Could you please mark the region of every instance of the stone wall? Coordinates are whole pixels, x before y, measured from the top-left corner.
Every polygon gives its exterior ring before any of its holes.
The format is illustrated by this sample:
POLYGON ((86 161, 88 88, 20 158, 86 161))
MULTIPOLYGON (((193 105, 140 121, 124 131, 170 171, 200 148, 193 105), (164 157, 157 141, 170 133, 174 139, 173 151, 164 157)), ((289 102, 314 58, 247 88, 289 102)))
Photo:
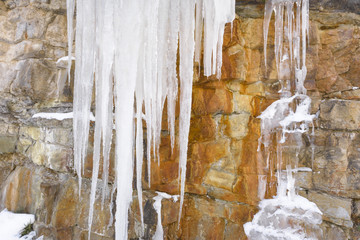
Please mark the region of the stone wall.
MULTIPOLYGON (((80 192, 73 166, 72 120, 57 121, 30 117, 37 112, 68 112, 72 110, 72 83, 64 82, 65 64, 56 60, 66 55, 66 0, 8 0, 0 2, 0 178, 1 182, 0 207, 17 212, 27 212, 36 214, 35 230, 46 239, 86 239, 88 230, 87 222, 92 162, 90 145, 84 173, 84 182, 80 192)), ((178 229, 178 215, 179 203, 163 199, 162 204, 162 222, 166 239, 246 239, 242 225, 251 220, 257 210, 259 177, 263 176, 265 163, 257 159, 257 148, 260 129, 258 115, 278 97, 279 82, 276 75, 272 43, 273 35, 269 38, 268 67, 264 66, 262 25, 263 19, 263 1, 242 1, 237 8, 237 17, 233 24, 233 29, 227 26, 224 39, 222 78, 218 80, 212 77, 207 78, 195 67, 191 124, 186 181, 186 191, 183 215, 178 229)), ((310 15, 310 34, 307 63, 308 73, 305 85, 313 101, 312 113, 318 113, 314 137, 303 135, 304 146, 299 153, 301 166, 311 167, 313 172, 299 172, 297 185, 302 188, 300 193, 316 203, 323 212, 323 222, 324 239, 355 239, 359 234, 360 214, 360 21, 359 8, 346 8, 339 10, 328 2, 324 7, 313 6, 310 15)), ((164 118, 159 167, 155 162, 151 167, 151 187, 147 181, 148 172, 144 163, 144 206, 145 238, 149 240, 156 230, 157 215, 153 207, 156 190, 178 195, 178 152, 172 153, 166 123, 164 118)), ((92 239, 114 239, 114 230, 110 210, 115 200, 111 198, 112 182, 115 174, 111 168, 108 196, 102 209, 100 196, 96 203, 92 239)), ((139 207, 135 193, 130 215, 129 237, 135 239, 139 236, 140 224, 139 207)), ((275 193, 275 187, 268 187, 267 198, 275 193)), ((275 179, 270 179, 269 186, 274 186, 275 179)))

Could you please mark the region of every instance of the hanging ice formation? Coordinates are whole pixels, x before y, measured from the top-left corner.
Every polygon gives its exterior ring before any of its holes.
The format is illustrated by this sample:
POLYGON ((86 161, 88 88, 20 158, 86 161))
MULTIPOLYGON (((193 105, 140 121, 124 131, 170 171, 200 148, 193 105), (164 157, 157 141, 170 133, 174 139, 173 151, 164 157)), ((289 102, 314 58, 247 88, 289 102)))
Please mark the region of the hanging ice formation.
MULTIPOLYGON (((281 148, 289 136, 297 141, 297 146, 301 146, 301 134, 307 132, 312 125, 315 115, 310 115, 310 109, 311 99, 306 94, 304 83, 307 71, 306 66, 306 54, 307 40, 309 29, 309 5, 308 0, 268 0, 265 5, 264 28, 264 48, 265 62, 266 64, 268 31, 271 17, 273 11, 275 14, 275 37, 274 41, 275 58, 279 81, 281 85, 280 94, 280 99, 271 104, 259 117, 261 120, 261 137, 259 140, 259 152, 263 147, 267 164, 266 168, 271 168, 270 157, 271 152, 270 148, 272 136, 276 135, 277 147, 277 176, 280 183, 283 164, 290 169, 298 165, 290 166, 291 162, 282 162, 281 148)), ((289 184, 287 188, 284 189, 278 186, 278 195, 288 195, 292 198, 294 193, 293 185, 289 184)), ((292 171, 288 171, 288 177, 290 181, 292 175, 292 171)))
POLYGON ((244 225, 245 232, 249 239, 318 239, 322 233, 318 225, 322 222, 321 212, 314 203, 296 194, 294 172, 305 170, 298 167, 297 160, 302 143, 301 135, 309 130, 313 123, 315 116, 310 114, 311 99, 306 94, 304 83, 307 71, 306 66, 306 50, 309 31, 309 0, 268 0, 265 5, 264 28, 264 53, 266 66, 268 29, 273 11, 274 13, 275 35, 274 44, 276 67, 281 88, 280 93, 280 99, 271 104, 259 117, 261 121, 261 135, 258 148, 259 156, 265 159, 268 176, 261 176, 259 183, 259 197, 264 198, 267 180, 276 170, 277 184, 277 196, 273 199, 262 200, 259 205, 260 209, 252 221, 244 225), (296 146, 295 160, 293 157, 288 158, 283 155, 283 150, 288 149, 292 144, 296 146))
POLYGON ((162 224, 161 214, 162 202, 163 199, 173 199, 173 202, 177 202, 179 196, 177 195, 173 196, 163 192, 157 192, 157 196, 156 196, 153 198, 155 201, 153 205, 155 210, 157 213, 157 224, 155 233, 153 237, 154 240, 160 240, 164 239, 163 233, 164 235, 162 224))
MULTIPOLYGON (((89 233, 91 229, 99 168, 100 156, 103 156, 103 175, 102 198, 104 202, 108 180, 109 156, 112 140, 113 120, 115 124, 115 156, 116 180, 114 184, 117 188, 115 224, 116 232, 116 239, 127 239, 128 209, 132 199, 132 185, 134 161, 134 146, 136 150, 136 186, 141 207, 142 199, 141 180, 143 156, 146 155, 150 185, 150 158, 158 159, 162 114, 165 100, 167 101, 168 123, 171 140, 171 147, 175 147, 175 108, 178 97, 178 80, 180 84, 179 149, 180 147, 179 174, 181 180, 180 215, 184 197, 184 193, 187 152, 191 107, 191 99, 194 57, 198 63, 200 59, 202 38, 204 42, 204 75, 209 76, 213 74, 220 76, 222 53, 222 42, 225 23, 233 21, 235 14, 235 0, 105 0, 101 1, 91 0, 67 0, 69 55, 69 68, 72 60, 71 54, 73 38, 73 19, 76 2, 75 66, 74 101, 74 164, 79 180, 79 188, 81 188, 81 178, 88 145, 90 111, 92 102, 93 82, 95 82, 95 124, 92 181, 89 217, 89 233), (146 124, 147 152, 143 153, 143 119, 146 124), (177 72, 177 55, 179 51, 179 69, 177 72)), ((141 209, 141 219, 143 214, 141 209)))

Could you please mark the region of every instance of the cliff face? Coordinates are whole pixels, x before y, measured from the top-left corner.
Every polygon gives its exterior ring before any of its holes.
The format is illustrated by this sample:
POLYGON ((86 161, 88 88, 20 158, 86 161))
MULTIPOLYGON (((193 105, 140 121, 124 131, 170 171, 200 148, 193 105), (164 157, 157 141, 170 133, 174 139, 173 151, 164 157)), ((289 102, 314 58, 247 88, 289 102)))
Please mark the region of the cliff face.
MULTIPOLYGON (((92 162, 92 149, 90 145, 84 173, 85 180, 79 198, 77 180, 73 167, 73 154, 72 123, 70 119, 61 121, 31 117, 38 112, 70 112, 72 108, 72 83, 64 82, 66 62, 57 60, 67 54, 66 21, 66 0, 8 0, 0 2, 0 169, 1 190, 0 206, 16 212, 27 212, 36 214, 35 230, 46 239, 85 239, 87 235, 87 222, 92 162)), ((259 179, 268 173, 263 171, 266 163, 258 160, 257 153, 258 139, 260 135, 260 120, 256 117, 278 97, 279 84, 276 73, 273 50, 273 35, 269 38, 268 67, 264 66, 262 25, 263 21, 263 1, 240 1, 237 8, 237 17, 233 24, 233 30, 228 24, 224 38, 222 78, 218 80, 214 77, 206 78, 195 69, 184 209, 179 229, 177 224, 179 203, 164 199, 162 203, 162 223, 166 239, 246 239, 242 225, 250 220, 257 210, 259 179)), ((339 6, 338 1, 314 1, 310 15, 310 34, 307 61, 308 74, 305 85, 312 100, 312 113, 318 113, 313 137, 304 135, 303 146, 299 152, 300 166, 312 168, 312 172, 298 172, 297 185, 302 189, 299 193, 317 204, 323 213, 323 225, 324 239, 357 239, 360 221, 360 127, 360 8, 354 0, 348 0, 339 6)), ((146 163, 143 176, 146 238, 150 238, 155 232, 157 217, 153 204, 156 190, 178 195, 178 152, 172 153, 166 123, 164 118, 159 167, 155 162, 151 167, 151 187, 147 182, 146 163)), ((110 174, 109 194, 102 209, 100 196, 96 203, 92 239, 113 239, 114 231, 110 213, 112 184, 114 177, 112 168, 110 174)), ((138 203, 134 197, 130 219, 129 237, 136 239, 139 235, 140 224, 138 203)), ((291 157, 296 155, 297 146, 290 141, 285 154, 291 157)), ((275 194, 274 179, 269 179, 267 197, 275 194)))

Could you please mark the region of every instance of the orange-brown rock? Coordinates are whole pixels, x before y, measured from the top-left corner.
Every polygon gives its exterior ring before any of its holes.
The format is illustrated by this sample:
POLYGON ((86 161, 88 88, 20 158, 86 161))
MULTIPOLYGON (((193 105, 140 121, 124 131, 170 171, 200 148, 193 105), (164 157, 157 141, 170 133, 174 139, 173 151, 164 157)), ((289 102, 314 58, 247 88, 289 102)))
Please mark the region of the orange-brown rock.
POLYGON ((231 113, 232 109, 232 100, 231 102, 232 97, 230 92, 223 89, 217 89, 197 88, 193 88, 193 95, 192 110, 195 115, 204 115, 220 113, 231 113))

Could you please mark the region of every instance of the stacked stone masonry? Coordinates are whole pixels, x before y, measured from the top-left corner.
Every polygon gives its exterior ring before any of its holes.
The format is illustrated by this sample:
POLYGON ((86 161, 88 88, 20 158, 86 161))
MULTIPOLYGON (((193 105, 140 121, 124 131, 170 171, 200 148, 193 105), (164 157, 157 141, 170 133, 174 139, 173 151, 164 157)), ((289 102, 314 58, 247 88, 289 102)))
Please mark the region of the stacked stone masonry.
MULTIPOLYGON (((92 149, 90 145, 83 175, 85 179, 79 196, 79 187, 73 167, 73 153, 72 120, 63 121, 33 118, 33 114, 40 112, 70 112, 72 108, 72 82, 63 81, 66 76, 66 65, 56 61, 67 54, 66 0, 0 0, 0 207, 16 212, 28 212, 36 215, 35 229, 38 235, 43 235, 45 240, 86 239, 92 158, 92 149)), ((166 239, 246 239, 242 225, 251 220, 257 209, 259 176, 263 176, 265 163, 257 160, 258 139, 260 135, 260 122, 257 116, 278 97, 279 84, 277 80, 271 34, 269 39, 268 66, 264 67, 263 42, 263 1, 254 1, 238 1, 237 16, 232 28, 227 24, 224 40, 222 76, 219 81, 214 77, 203 77, 201 66, 195 66, 194 73, 193 98, 186 181, 186 191, 183 215, 178 229, 178 215, 179 203, 164 199, 162 203, 162 222, 166 239)), ((300 166, 313 168, 313 172, 298 172, 297 183, 301 194, 317 204, 323 213, 323 225, 324 239, 358 239, 360 235, 360 6, 351 0, 339 5, 334 1, 313 1, 310 13, 310 34, 307 61, 308 74, 305 85, 312 100, 312 113, 318 113, 312 144, 310 136, 304 135, 300 155, 300 166)), ((147 181, 146 163, 143 170, 145 239, 151 239, 156 230, 157 216, 153 206, 156 190, 179 195, 178 174, 178 150, 172 153, 166 123, 164 118, 159 166, 156 162, 151 167, 151 187, 147 181)), ((108 195, 102 208, 100 196, 96 201, 94 222, 90 239, 114 239, 114 231, 110 208, 114 201, 111 197, 112 184, 114 177, 112 157, 108 195)), ((129 238, 135 239, 139 238, 141 223, 138 203, 135 192, 129 220, 129 238)), ((275 189, 270 189, 265 197, 271 197, 275 193, 275 189)), ((269 185, 274 185, 276 179, 270 179, 269 185)), ((294 154, 290 145, 288 154, 294 154)))

